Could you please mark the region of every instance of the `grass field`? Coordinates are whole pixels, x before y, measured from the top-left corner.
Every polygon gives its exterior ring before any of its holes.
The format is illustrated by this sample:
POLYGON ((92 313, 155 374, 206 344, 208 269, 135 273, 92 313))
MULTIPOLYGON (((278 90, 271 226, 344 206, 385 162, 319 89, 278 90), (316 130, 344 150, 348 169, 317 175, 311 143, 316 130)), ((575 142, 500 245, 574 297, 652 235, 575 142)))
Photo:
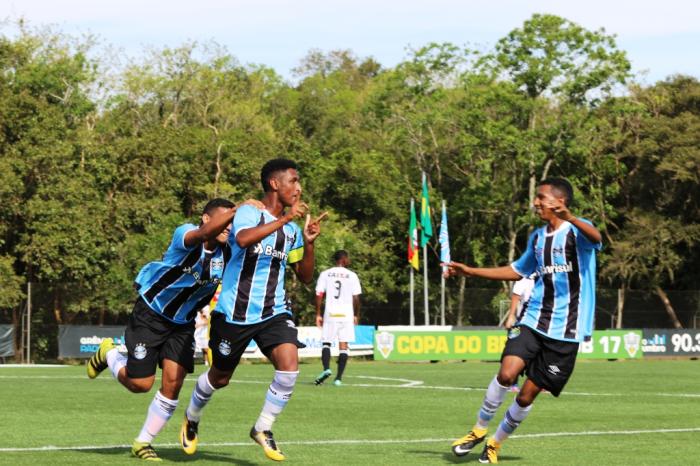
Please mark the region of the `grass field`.
MULTIPOLYGON (((465 434, 474 420, 486 387, 498 366, 492 363, 395 364, 350 360, 343 387, 311 385, 311 381, 320 369, 317 361, 302 364, 300 377, 292 400, 273 428, 290 465, 333 465, 477 464, 479 449, 462 459, 451 455, 450 441, 465 434)), ((579 361, 573 378, 559 399, 541 394, 528 418, 500 451, 501 464, 584 464, 589 465, 700 464, 700 361, 653 361, 579 361)), ((130 456, 128 448, 141 426, 153 394, 135 395, 127 392, 106 373, 95 380, 87 380, 84 367, 14 368, 0 366, 0 398, 2 402, 0 464, 17 465, 139 464, 130 456)), ((271 464, 246 435, 258 415, 273 368, 266 364, 245 364, 239 368, 231 385, 216 394, 206 410, 200 426, 200 449, 194 457, 183 455, 177 443, 178 429, 193 386, 194 375, 185 382, 178 411, 154 444, 165 461, 197 464, 271 464)), ((509 394, 496 419, 500 420, 513 395, 509 394)), ((203 371, 205 366, 197 366, 196 375, 203 371)))

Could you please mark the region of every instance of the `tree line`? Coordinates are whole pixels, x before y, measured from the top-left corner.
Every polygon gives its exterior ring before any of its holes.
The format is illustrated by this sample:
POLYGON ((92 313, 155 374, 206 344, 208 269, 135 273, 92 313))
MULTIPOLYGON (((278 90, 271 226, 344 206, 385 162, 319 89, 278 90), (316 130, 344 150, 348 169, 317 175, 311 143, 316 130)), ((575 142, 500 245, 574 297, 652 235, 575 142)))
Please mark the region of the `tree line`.
MULTIPOLYGON (((292 84, 266 65, 243 65, 221 45, 192 43, 153 51, 116 68, 109 57, 97 55, 91 38, 76 39, 54 30, 5 25, 0 44, 0 313, 17 324, 28 281, 42 284, 52 303, 44 318, 60 323, 114 321, 130 312, 135 296, 131 283, 141 266, 163 254, 175 225, 197 220, 203 203, 215 196, 237 201, 260 195, 259 168, 270 158, 284 156, 300 162, 305 200, 317 211, 331 211, 317 248, 318 268, 329 265, 332 252, 341 247, 349 250, 364 284, 365 302, 405 305, 407 285, 406 238, 410 198, 419 196, 421 171, 428 173, 433 206, 447 200, 453 259, 483 266, 501 265, 519 256, 537 220, 529 207, 538 179, 564 175, 576 187, 574 212, 595 222, 604 234, 605 246, 599 257, 599 285, 617 289, 620 325, 626 289, 649 289, 664 301, 671 325, 680 326, 667 290, 698 290, 700 254, 700 82, 692 76, 672 76, 651 85, 638 85, 625 53, 604 30, 591 31, 554 15, 535 15, 484 51, 443 43, 431 43, 414 50, 399 64, 391 68, 347 50, 312 51, 300 61, 292 84)), ((463 279, 448 284, 448 315, 452 324, 470 323, 469 288, 494 286, 484 282, 463 279)), ((312 290, 292 281, 291 294, 301 321, 310 323, 312 290)), ((439 276, 436 241, 431 244, 430 279, 437 294, 439 276)))

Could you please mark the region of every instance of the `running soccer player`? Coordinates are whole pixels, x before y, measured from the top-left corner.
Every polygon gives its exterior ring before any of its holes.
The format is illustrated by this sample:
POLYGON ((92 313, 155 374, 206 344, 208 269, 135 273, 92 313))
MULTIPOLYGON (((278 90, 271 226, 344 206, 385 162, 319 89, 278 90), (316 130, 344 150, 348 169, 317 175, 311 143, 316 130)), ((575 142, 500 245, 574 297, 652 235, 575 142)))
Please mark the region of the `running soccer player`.
POLYGON ((494 434, 487 442, 479 459, 480 463, 497 463, 499 450, 503 442, 527 416, 537 395, 546 389, 557 398, 572 374, 580 342, 589 340, 592 334, 595 304, 595 279, 596 265, 595 252, 601 248, 601 234, 589 221, 574 216, 569 209, 573 199, 573 191, 569 182, 561 178, 548 178, 539 183, 533 204, 539 217, 548 224, 533 231, 529 238, 525 253, 511 265, 495 268, 474 268, 453 261, 447 264, 446 276, 463 275, 498 280, 517 280, 535 273, 536 277, 534 288, 520 320, 510 331, 502 356, 499 372, 489 385, 475 424, 467 435, 455 441, 451 447, 457 456, 463 456, 485 439, 489 423, 502 403, 506 393, 521 372, 526 371, 527 378, 494 434))
POLYGON ((339 250, 334 255, 335 267, 322 271, 318 279, 316 287, 316 325, 322 328, 322 357, 323 371, 316 379, 314 383, 318 386, 333 374, 330 369, 331 347, 333 341, 338 341, 339 346, 338 371, 334 381, 334 386, 341 386, 343 373, 347 362, 349 350, 348 343, 355 340, 354 325, 358 324, 359 319, 361 286, 358 276, 347 268, 350 264, 349 254, 343 250, 339 250), (321 310, 323 303, 325 295, 325 312, 322 316, 321 310))
POLYGON ((194 372, 194 318, 199 310, 211 300, 222 277, 225 267, 231 256, 231 250, 227 243, 232 219, 237 209, 229 200, 217 198, 208 202, 203 211, 200 225, 184 224, 176 228, 171 242, 161 261, 151 262, 142 268, 135 280, 135 286, 139 294, 125 331, 127 356, 120 354, 111 338, 104 339, 87 364, 88 377, 93 379, 109 367, 114 377, 131 392, 138 393, 148 392, 154 384, 157 364, 162 368, 161 386, 150 405, 144 425, 132 445, 132 454, 138 458, 151 461, 161 461, 150 443, 164 427, 177 407, 179 393, 187 373, 194 372))
POLYGON ((268 458, 278 461, 284 460, 286 456, 278 449, 271 430, 272 425, 290 399, 298 374, 298 347, 304 347, 297 339, 298 332, 292 320, 292 310, 284 289, 285 269, 289 262, 301 282, 310 283, 313 278, 314 264, 314 242, 320 233, 320 221, 326 213, 311 222, 307 206, 301 200, 302 191, 296 163, 286 159, 273 159, 264 165, 261 172, 262 185, 265 192, 262 203, 265 207, 242 206, 235 215, 233 222, 233 233, 229 238, 232 254, 231 262, 224 274, 221 294, 211 317, 209 342, 212 359, 211 368, 199 377, 195 385, 180 433, 181 446, 188 455, 196 452, 198 440, 198 427, 203 410, 215 391, 228 384, 249 342, 253 340, 274 366, 275 372, 261 412, 250 432, 250 437, 260 445, 268 458), (305 217, 306 221, 303 231, 292 220, 305 217))
POLYGON ((517 281, 513 286, 511 294, 511 302, 509 310, 504 323, 504 327, 509 331, 522 317, 522 313, 534 287, 534 279, 530 277, 525 277, 517 281))

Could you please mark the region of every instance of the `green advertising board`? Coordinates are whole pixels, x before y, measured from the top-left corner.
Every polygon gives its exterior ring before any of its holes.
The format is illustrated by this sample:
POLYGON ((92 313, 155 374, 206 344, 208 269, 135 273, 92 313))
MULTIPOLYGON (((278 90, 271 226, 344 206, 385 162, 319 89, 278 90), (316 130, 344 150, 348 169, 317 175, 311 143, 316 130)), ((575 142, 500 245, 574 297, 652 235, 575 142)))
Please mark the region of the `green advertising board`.
MULTIPOLYGON (((394 331, 386 329, 375 332, 374 360, 405 361, 448 360, 499 360, 508 337, 504 330, 458 331, 394 331)), ((638 330, 609 330, 607 331, 595 331, 591 341, 580 344, 579 357, 605 359, 621 359, 640 358, 642 354, 641 348, 642 332, 638 330)))

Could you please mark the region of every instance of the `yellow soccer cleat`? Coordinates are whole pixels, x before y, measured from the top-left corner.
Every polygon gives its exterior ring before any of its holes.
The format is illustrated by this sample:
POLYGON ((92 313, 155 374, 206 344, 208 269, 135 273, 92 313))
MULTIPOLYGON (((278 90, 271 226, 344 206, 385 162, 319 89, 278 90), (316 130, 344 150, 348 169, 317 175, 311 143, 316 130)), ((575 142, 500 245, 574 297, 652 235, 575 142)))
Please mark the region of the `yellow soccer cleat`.
POLYGON ((485 447, 479 459, 479 463, 492 464, 498 464, 498 452, 501 446, 500 443, 497 442, 492 438, 487 441, 487 442, 485 447))
POLYGON ((457 456, 463 456, 469 453, 475 446, 484 441, 488 429, 482 429, 474 427, 468 434, 461 438, 454 441, 452 445, 452 451, 457 456))
POLYGON ((161 462, 162 460, 157 454, 151 445, 152 444, 147 443, 139 442, 135 440, 132 446, 131 451, 132 455, 137 458, 147 461, 152 461, 161 462))
POLYGON ((87 366, 87 374, 90 379, 94 379, 103 371, 108 367, 107 360, 107 352, 116 347, 112 338, 104 338, 100 344, 97 350, 88 361, 87 366))
POLYGON ((198 443, 198 422, 194 422, 189 420, 186 415, 185 415, 180 432, 180 443, 183 450, 186 454, 191 455, 196 452, 198 443))
POLYGON ((277 447, 271 431, 257 432, 254 426, 250 432, 250 437, 263 448, 265 455, 270 459, 276 461, 281 461, 285 460, 285 456, 277 447))

